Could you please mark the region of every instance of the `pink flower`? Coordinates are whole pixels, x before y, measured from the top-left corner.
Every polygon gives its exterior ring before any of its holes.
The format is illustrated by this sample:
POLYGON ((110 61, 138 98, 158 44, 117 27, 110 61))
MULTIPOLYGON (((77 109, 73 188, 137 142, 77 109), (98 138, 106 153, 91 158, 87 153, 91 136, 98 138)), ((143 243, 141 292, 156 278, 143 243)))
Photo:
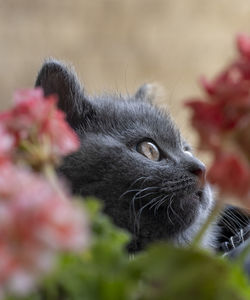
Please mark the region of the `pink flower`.
POLYGON ((0 159, 0 163, 2 163, 4 161, 8 160, 11 155, 14 148, 14 141, 15 143, 13 136, 12 136, 6 132, 5 128, 0 124, 0 159))
MULTIPOLYGON (((14 109, 0 114, 0 124, 8 134, 10 138, 14 140, 13 148, 21 150, 22 153, 28 150, 32 160, 28 162, 32 164, 36 163, 39 164, 43 160, 52 161, 54 162, 57 158, 71 153, 77 150, 79 146, 79 141, 75 133, 66 122, 64 113, 56 108, 57 99, 53 96, 47 97, 45 98, 41 89, 35 89, 18 91, 14 96, 15 104, 14 109)), ((14 151, 16 155, 21 151, 14 151)))
POLYGON ((31 173, 27 170, 15 167, 9 164, 5 163, 0 166, 0 255, 1 259, 0 264, 0 286, 8 291, 25 293, 29 291, 41 274, 48 272, 53 266, 54 257, 58 251, 71 251, 76 252, 83 251, 88 243, 88 228, 86 216, 83 210, 76 206, 70 199, 65 189, 61 186, 62 195, 57 193, 46 181, 43 177, 31 173))

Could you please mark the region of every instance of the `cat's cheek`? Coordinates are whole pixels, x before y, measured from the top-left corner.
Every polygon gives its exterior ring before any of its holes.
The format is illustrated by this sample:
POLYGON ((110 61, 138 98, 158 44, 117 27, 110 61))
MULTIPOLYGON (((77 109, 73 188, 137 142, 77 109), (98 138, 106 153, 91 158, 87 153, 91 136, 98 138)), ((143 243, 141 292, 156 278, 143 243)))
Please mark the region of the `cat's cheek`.
POLYGON ((203 195, 201 201, 201 203, 204 209, 208 209, 211 208, 214 202, 214 191, 213 191, 211 186, 208 184, 207 183, 204 187, 203 191, 203 195))

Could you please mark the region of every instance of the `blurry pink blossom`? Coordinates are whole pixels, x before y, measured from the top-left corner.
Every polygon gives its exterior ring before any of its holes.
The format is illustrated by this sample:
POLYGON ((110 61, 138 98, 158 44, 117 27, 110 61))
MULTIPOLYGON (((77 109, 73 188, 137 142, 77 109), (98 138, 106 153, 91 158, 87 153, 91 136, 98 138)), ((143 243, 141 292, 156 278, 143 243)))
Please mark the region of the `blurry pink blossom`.
POLYGON ((64 196, 62 197, 48 184, 44 178, 25 169, 15 167, 7 163, 3 163, 0 167, 0 278, 0 293, 7 290, 19 293, 27 293, 33 286, 36 280, 44 273, 49 271, 53 266, 53 259, 58 251, 67 251, 80 252, 84 250, 88 243, 89 238, 88 233, 88 224, 86 216, 83 210, 76 206, 74 202, 70 201, 66 191, 60 186, 64 196))
POLYGON ((14 147, 14 141, 15 143, 13 136, 9 135, 0 123, 0 163, 9 159, 9 157, 10 157, 14 147))
POLYGON ((69 154, 77 150, 79 146, 79 141, 75 133, 68 124, 65 119, 65 114, 56 107, 57 98, 55 96, 45 97, 43 95, 43 91, 39 88, 26 90, 21 90, 16 93, 14 97, 15 104, 14 108, 6 112, 0 113, 0 124, 8 134, 10 139, 14 139, 15 143, 12 145, 18 148, 22 147, 22 151, 25 143, 29 146, 31 144, 34 146, 29 149, 31 155, 33 147, 36 151, 35 154, 41 159, 53 161, 59 157, 69 154))

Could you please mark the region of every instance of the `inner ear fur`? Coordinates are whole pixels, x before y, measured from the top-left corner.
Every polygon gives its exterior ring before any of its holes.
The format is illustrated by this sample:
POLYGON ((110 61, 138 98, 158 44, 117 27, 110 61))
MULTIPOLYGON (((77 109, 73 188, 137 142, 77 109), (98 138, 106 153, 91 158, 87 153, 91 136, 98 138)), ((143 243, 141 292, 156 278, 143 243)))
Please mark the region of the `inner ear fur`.
POLYGON ((78 79, 76 74, 72 67, 65 66, 65 64, 54 59, 49 59, 44 62, 38 74, 35 84, 36 87, 42 87, 46 96, 52 94, 56 94, 59 99, 58 103, 58 107, 66 113, 67 120, 73 128, 80 118, 89 113, 91 109, 91 105, 84 95, 84 91, 82 86, 78 79))

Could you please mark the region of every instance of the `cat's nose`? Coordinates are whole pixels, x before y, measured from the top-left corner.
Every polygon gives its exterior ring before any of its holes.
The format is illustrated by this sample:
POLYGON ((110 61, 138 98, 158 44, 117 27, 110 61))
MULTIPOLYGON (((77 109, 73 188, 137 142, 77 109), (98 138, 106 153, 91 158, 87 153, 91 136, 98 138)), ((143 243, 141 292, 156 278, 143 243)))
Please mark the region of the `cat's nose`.
POLYGON ((188 168, 189 172, 193 174, 198 177, 199 180, 201 185, 204 185, 205 181, 206 172, 206 168, 204 164, 200 161, 198 160, 191 163, 188 168))

